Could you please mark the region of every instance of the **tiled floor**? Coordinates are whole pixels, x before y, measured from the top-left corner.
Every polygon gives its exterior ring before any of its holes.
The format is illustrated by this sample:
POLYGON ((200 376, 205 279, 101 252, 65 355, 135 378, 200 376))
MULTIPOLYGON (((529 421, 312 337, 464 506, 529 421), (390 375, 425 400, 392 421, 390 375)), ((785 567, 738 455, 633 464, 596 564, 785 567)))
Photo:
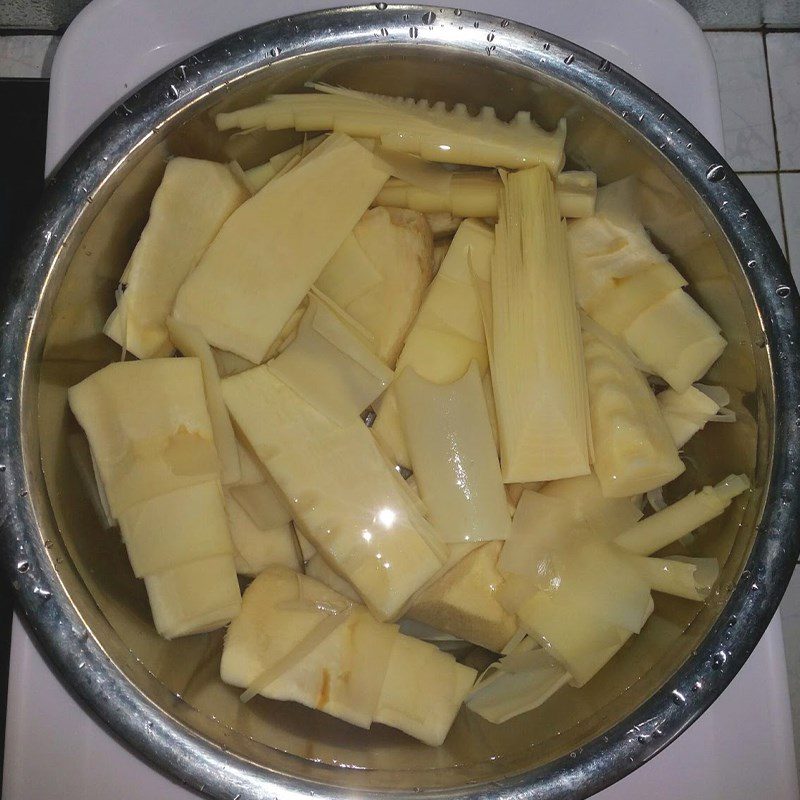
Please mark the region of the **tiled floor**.
MULTIPOLYGON (((789 259, 795 279, 800 285, 800 32, 715 31, 707 34, 717 65, 723 113, 725 145, 728 159, 760 206, 789 259)), ((0 77, 46 77, 57 42, 57 36, 0 36, 0 77)), ((798 569, 783 602, 782 616, 799 764, 800 760, 800 573, 798 569)))

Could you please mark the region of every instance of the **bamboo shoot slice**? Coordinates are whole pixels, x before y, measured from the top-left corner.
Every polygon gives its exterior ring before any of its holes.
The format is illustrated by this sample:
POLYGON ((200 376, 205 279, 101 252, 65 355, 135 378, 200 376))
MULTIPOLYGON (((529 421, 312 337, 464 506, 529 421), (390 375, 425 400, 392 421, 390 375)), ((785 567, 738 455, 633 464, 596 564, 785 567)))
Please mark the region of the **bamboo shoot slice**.
POLYGON ((284 526, 291 521, 291 515, 287 505, 271 478, 267 476, 262 482, 254 484, 229 487, 228 491, 250 518, 257 529, 265 531, 284 526))
POLYGON ((620 354, 589 334, 584 334, 584 347, 589 393, 592 431, 595 458, 594 467, 605 497, 626 497, 653 489, 672 480, 685 470, 654 395, 643 375, 620 354))
POLYGON ((509 536, 504 544, 498 560, 498 569, 505 575, 514 575, 526 578, 531 592, 538 588, 546 588, 557 575, 564 557, 568 557, 577 545, 589 540, 590 532, 584 519, 578 514, 575 506, 563 498, 548 496, 536 491, 524 490, 517 505, 509 536))
POLYGON ((580 330, 563 228, 557 209, 552 182, 544 169, 535 168, 508 175, 502 197, 491 276, 493 313, 492 376, 499 429, 503 477, 506 482, 525 482, 560 478, 589 473, 588 399, 580 330))
POLYGON ((677 391, 684 391, 701 378, 721 355, 727 344, 714 320, 682 289, 676 289, 641 313, 624 331, 624 338, 636 356, 649 365, 677 391))
POLYGON ((383 275, 364 251, 354 233, 350 232, 317 279, 316 286, 342 308, 346 308, 353 302, 380 285, 383 281, 383 275))
POLYGON ((266 461, 267 468, 289 501, 301 531, 331 565, 351 583, 378 619, 391 619, 397 617, 408 599, 438 571, 444 559, 444 550, 434 531, 408 500, 398 485, 368 429, 359 421, 353 425, 314 439, 301 432, 295 448, 289 448, 266 461))
POLYGON ((557 595, 540 592, 519 611, 520 624, 571 676, 571 685, 579 687, 588 682, 619 650, 631 635, 630 631, 608 623, 602 624, 590 614, 586 614, 580 606, 566 602, 557 595))
POLYGON ((239 614, 241 607, 241 597, 232 554, 215 556, 182 564, 165 571, 145 576, 144 580, 156 629, 162 637, 169 639, 181 636, 202 633, 224 626, 239 614))
POLYGON ((349 582, 338 574, 324 559, 320 554, 315 552, 307 562, 305 566, 305 574, 324 584, 353 602, 359 604, 363 602, 360 596, 349 582))
POLYGON ((209 343, 260 364, 288 319, 384 183, 388 174, 376 166, 373 154, 345 135, 332 135, 292 171, 271 182, 236 210, 229 218, 178 293, 173 314, 179 320, 198 326, 209 343))
POLYGON ((134 574, 140 578, 174 568, 186 563, 215 556, 230 555, 233 551, 221 488, 216 480, 185 487, 141 501, 129 507, 120 515, 119 524, 134 574))
POLYGON ((590 171, 562 171, 556 177, 556 194, 560 216, 568 218, 579 218, 591 216, 595 211, 595 206, 597 194, 597 179, 596 174, 590 171))
POLYGON ((223 397, 236 424, 243 434, 252 450, 264 465, 275 454, 301 446, 306 439, 318 440, 335 427, 329 420, 304 401, 289 387, 270 371, 266 364, 222 380, 223 397))
POLYGON ((444 542, 493 540, 507 538, 511 523, 478 366, 474 361, 461 379, 451 384, 439 386, 421 378, 410 368, 405 369, 394 386, 402 424, 421 498, 429 510, 429 518, 444 542))
POLYGON ((269 363, 269 369, 304 399, 336 424, 344 426, 354 421, 385 390, 395 374, 328 308, 312 296, 294 341, 276 358, 269 363))
POLYGON ((375 721, 397 728, 431 746, 438 746, 442 744, 477 675, 476 671, 455 661, 453 657, 440 651, 435 645, 400 634, 395 641, 375 715, 375 721))
POLYGON ((448 112, 442 103, 432 105, 426 100, 414 101, 372 94, 321 84, 310 84, 318 93, 308 94, 273 95, 263 104, 215 116, 218 130, 245 129, 263 126, 270 130, 289 128, 300 130, 336 130, 352 135, 379 138, 384 148, 416 154, 429 161, 514 168, 544 164, 554 176, 563 166, 563 150, 566 128, 563 121, 553 133, 544 132, 530 117, 529 113, 520 112, 510 124, 498 120, 492 109, 486 108, 476 117, 469 116, 465 106, 458 105, 448 112))
MULTIPOLYGON (((412 367, 423 379, 436 383, 450 383, 464 375, 472 360, 477 360, 483 373, 486 369, 488 358, 480 309, 472 282, 470 265, 486 279, 489 274, 494 237, 488 228, 475 220, 467 220, 460 226, 442 266, 433 281, 397 360, 397 371, 412 367)), ((387 452, 399 465, 410 466, 410 458, 403 433, 394 389, 390 387, 382 402, 373 426, 373 432, 387 452)))
POLYGON ((678 557, 666 559, 649 557, 636 557, 635 563, 652 590, 696 601, 703 601, 709 596, 711 589, 719 576, 719 565, 716 559, 710 558, 683 559, 678 557))
POLYGON ((715 486, 706 486, 698 492, 690 494, 651 516, 641 520, 615 539, 615 543, 621 548, 640 555, 651 555, 671 543, 690 533, 721 514, 729 506, 733 499, 750 488, 749 479, 743 475, 730 475, 715 486))
POLYGON ((469 709, 488 721, 496 724, 500 724, 540 706, 561 688, 569 683, 571 677, 565 669, 543 649, 539 648, 534 651, 527 651, 533 658, 525 671, 510 672, 499 669, 486 679, 479 681, 468 696, 466 704, 469 709))
POLYGON ((304 141, 273 156, 265 163, 244 171, 244 180, 251 194, 255 194, 275 177, 297 156, 303 157, 309 154, 325 140, 324 134, 315 137, 304 139, 304 141))
POLYGON ((171 341, 184 356, 197 357, 200 362, 209 414, 211 421, 215 444, 221 464, 221 479, 224 486, 237 483, 241 477, 238 447, 229 415, 223 399, 219 377, 213 355, 209 346, 197 328, 180 322, 170 317, 165 321, 171 341))
POLYGON ((567 226, 567 237, 570 259, 574 271, 576 295, 581 308, 587 309, 597 295, 612 288, 615 281, 632 275, 659 262, 666 262, 668 258, 655 248, 641 224, 624 225, 605 216, 597 214, 590 217, 573 221, 567 226))
POLYGON ((169 358, 117 363, 105 367, 68 390, 70 407, 86 433, 107 495, 111 512, 116 519, 131 505, 158 494, 219 478, 219 464, 206 402, 200 363, 196 358, 169 358))
POLYGON ((736 420, 733 412, 722 413, 730 399, 728 393, 721 387, 706 387, 695 384, 681 393, 669 388, 659 393, 657 399, 664 419, 677 447, 681 448, 691 437, 704 428, 707 422, 717 420, 721 421, 736 420))
POLYGON ((245 510, 229 492, 225 497, 225 509, 227 513, 236 571, 240 575, 255 577, 269 566, 278 564, 296 571, 302 570, 292 524, 288 522, 266 530, 258 528, 245 510))
POLYGON ((597 294, 586 306, 587 313, 599 324, 616 335, 622 335, 627 328, 640 314, 669 293, 686 285, 686 280, 668 261, 662 261, 629 276, 614 281, 612 287, 597 294))
POLYGON ((577 515, 587 521, 594 534, 606 540, 613 539, 638 521, 644 515, 632 497, 617 498, 604 496, 600 482, 594 472, 592 474, 548 483, 539 490, 540 494, 565 500, 572 505, 577 515))
POLYGON ((172 349, 165 323, 181 285, 197 263, 226 220, 246 200, 247 195, 225 165, 198 159, 175 157, 168 162, 161 184, 153 197, 149 218, 120 281, 124 288, 117 307, 106 324, 105 333, 129 352, 140 358, 168 356, 172 349))
POLYGON ((498 541, 486 543, 467 554, 448 571, 417 594, 407 612, 407 617, 464 640, 499 653, 505 647, 516 631, 517 627, 515 617, 504 609, 495 596, 497 587, 503 580, 497 568, 497 560, 502 544, 498 541))

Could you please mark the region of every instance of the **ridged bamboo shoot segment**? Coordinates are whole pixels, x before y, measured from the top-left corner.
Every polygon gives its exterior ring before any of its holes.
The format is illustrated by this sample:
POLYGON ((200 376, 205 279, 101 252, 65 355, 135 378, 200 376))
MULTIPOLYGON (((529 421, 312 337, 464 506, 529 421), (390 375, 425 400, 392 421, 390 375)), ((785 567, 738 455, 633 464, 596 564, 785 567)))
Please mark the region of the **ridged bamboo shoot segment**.
POLYGON ((656 395, 663 416, 677 447, 681 447, 710 421, 735 421, 735 414, 725 409, 730 399, 727 392, 722 387, 695 385, 682 392, 669 388, 656 395))
MULTIPOLYGON (((463 376, 473 359, 478 362, 482 374, 488 366, 488 357, 480 309, 473 284, 471 268, 488 280, 494 237, 490 229, 475 220, 466 220, 460 227, 437 274, 432 283, 397 360, 397 372, 410 367, 425 380, 441 384, 451 383, 463 376)), ((389 456, 399 464, 410 467, 410 457, 402 430, 394 387, 390 387, 382 401, 372 430, 389 456)))
POLYGON ((593 473, 589 475, 555 481, 545 484, 538 492, 543 495, 567 501, 572 507, 576 515, 585 519, 594 534, 604 539, 612 539, 638 521, 643 515, 637 504, 629 497, 607 497, 603 494, 601 485, 596 475, 593 473))
POLYGON ((621 335, 641 313, 673 291, 686 285, 686 281, 676 269, 667 261, 662 261, 645 268, 629 276, 614 280, 611 286, 599 292, 586 304, 585 309, 596 322, 616 335, 621 335))
POLYGON ((605 497, 626 497, 651 490, 672 480, 684 471, 685 467, 661 414, 655 397, 644 376, 620 354, 589 334, 584 334, 584 348, 589 395, 594 453, 594 468, 605 497))
POLYGON ((524 482, 568 477, 589 473, 589 452, 587 422, 587 390, 579 323, 563 228, 558 212, 552 182, 546 171, 539 167, 508 175, 501 202, 491 274, 493 330, 492 378, 498 420, 503 474, 505 482, 524 482))
POLYGON ((497 587, 503 580, 497 568, 497 559, 502 546, 501 542, 487 542, 469 553, 461 559, 447 572, 416 595, 406 614, 410 618, 457 637, 498 653, 504 648, 516 631, 517 627, 515 617, 504 609, 495 596, 497 587))
POLYGON ((230 626, 225 641, 220 669, 222 681, 243 688, 255 686, 261 676, 278 666, 277 674, 257 691, 260 695, 277 700, 292 700, 320 710, 363 728, 369 728, 378 709, 379 700, 395 642, 399 635, 395 626, 377 622, 363 609, 355 608, 326 636, 315 643, 306 654, 298 646, 312 638, 319 625, 331 617, 328 609, 342 609, 348 606, 345 598, 314 580, 280 567, 269 567, 249 586, 244 595, 241 613, 230 626))
POLYGON ((198 326, 209 343, 259 364, 306 293, 372 201, 388 175, 376 166, 373 154, 345 135, 332 135, 296 167, 267 185, 232 213, 178 293, 173 314, 179 320, 198 326))
POLYGON ((566 131, 563 121, 551 134, 540 128, 526 112, 519 112, 510 124, 498 120, 493 109, 484 107, 479 115, 470 117, 465 106, 459 103, 450 111, 441 103, 377 95, 321 84, 311 84, 317 93, 273 95, 263 104, 215 116, 218 130, 245 129, 264 127, 270 130, 290 128, 310 131, 331 130, 379 139, 384 148, 415 154, 430 161, 492 167, 519 168, 543 164, 554 176, 560 171, 564 160, 563 150, 566 131))
POLYGON ((188 562, 233 553, 222 492, 217 480, 184 487, 143 500, 129 507, 120 515, 119 522, 122 535, 134 573, 139 578, 168 570, 188 562))
MULTIPOLYGON (((502 182, 499 175, 493 171, 481 172, 452 172, 449 189, 443 192, 428 188, 397 178, 390 178, 375 198, 374 205, 408 208, 427 213, 449 213, 456 216, 474 218, 498 218, 499 195, 502 189, 502 182)), ((562 217, 573 218, 586 217, 594 214, 597 186, 596 175, 588 171, 562 171, 556 178, 555 189, 559 212, 562 217)))
POLYGON ((164 571, 145 576, 144 580, 156 629, 163 638, 171 639, 180 636, 202 633, 224 626, 239 614, 241 607, 241 597, 232 554, 226 554, 188 562, 164 571))
POLYGON ((571 675, 543 649, 538 647, 524 651, 525 663, 513 669, 506 668, 505 663, 510 659, 502 659, 494 665, 494 673, 480 679, 467 698, 466 704, 468 708, 490 722, 500 724, 540 706, 561 688, 569 683, 571 675))
POLYGON ((268 529, 259 528, 248 513, 231 494, 227 493, 225 497, 225 509, 227 513, 236 571, 239 575, 255 577, 270 565, 281 565, 300 572, 301 566, 292 525, 289 521, 268 529))
POLYGON ((224 485, 236 484, 241 477, 238 447, 229 415, 223 399, 218 371, 211 349, 198 328, 180 322, 171 317, 165 321, 171 341, 184 356, 195 357, 200 361, 208 410, 211 421, 215 444, 221 465, 221 480, 224 485))
POLYGON ((149 219, 120 280, 121 285, 125 287, 119 298, 119 305, 110 316, 104 332, 129 352, 140 358, 168 356, 173 348, 164 322, 170 313, 180 286, 195 266, 228 217, 247 199, 247 195, 225 165, 203 160, 177 157, 168 162, 162 181, 153 198, 149 219))
POLYGON ((418 212, 401 209, 374 208, 365 213, 352 232, 352 238, 346 238, 341 249, 334 254, 317 281, 317 287, 373 335, 377 355, 390 366, 394 365, 408 331, 413 322, 433 273, 433 238, 424 216, 418 212))
POLYGON ((613 287, 615 281, 632 275, 659 262, 667 262, 667 257, 656 250, 641 223, 624 224, 599 214, 573 221, 567 226, 567 239, 571 263, 574 271, 576 294, 581 308, 588 309, 596 295, 613 287))
POLYGON ((304 157, 310 153, 323 142, 326 137, 322 135, 305 139, 304 141, 273 156, 265 163, 243 171, 245 183, 252 194, 256 193, 280 173, 297 156, 304 157))
POLYGON ((268 365, 270 370, 305 400, 338 425, 346 425, 354 421, 385 389, 395 375, 376 355, 373 351, 326 306, 315 297, 311 297, 296 336, 292 343, 268 365))
POLYGON ((452 656, 441 651, 435 645, 400 634, 395 641, 374 720, 397 728, 431 746, 437 746, 443 743, 461 706, 476 678, 477 671, 455 661, 452 656))
POLYGON ((714 486, 706 486, 698 492, 688 495, 649 517, 641 520, 616 538, 615 543, 620 547, 636 554, 650 555, 693 531, 723 513, 733 499, 750 488, 749 480, 743 475, 731 475, 714 486))
POLYGON ((200 363, 196 358, 170 358, 116 363, 103 368, 69 390, 68 395, 70 407, 87 435, 109 502, 111 512, 116 519, 131 505, 159 494, 219 478, 219 464, 206 402, 200 363))
POLYGON ((676 557, 667 559, 648 557, 635 557, 635 563, 643 577, 648 583, 652 590, 696 601, 706 600, 719 575, 719 564, 715 558, 686 558, 676 557))
POLYGON ((624 339, 635 355, 648 365, 677 391, 684 391, 701 378, 721 355, 727 344, 714 320, 682 289, 676 289, 641 313, 624 331, 624 339))
POLYGON ((438 571, 444 559, 444 549, 430 525, 411 504, 399 486, 372 436, 359 420, 352 426, 339 429, 317 439, 301 438, 294 449, 284 451, 266 462, 267 467, 290 502, 294 517, 302 532, 337 571, 350 581, 374 614, 381 619, 394 619, 410 597, 438 571))

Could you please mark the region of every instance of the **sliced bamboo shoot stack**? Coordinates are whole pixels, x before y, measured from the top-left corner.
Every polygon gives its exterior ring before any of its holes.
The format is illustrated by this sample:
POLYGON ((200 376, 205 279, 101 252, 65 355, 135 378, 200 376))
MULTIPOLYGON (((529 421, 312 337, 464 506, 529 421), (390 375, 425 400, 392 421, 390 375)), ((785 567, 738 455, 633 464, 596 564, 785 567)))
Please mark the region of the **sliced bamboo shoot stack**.
POLYGON ((195 266, 228 217, 246 200, 247 195, 225 165, 198 159, 175 157, 168 162, 162 181, 153 198, 149 219, 120 280, 123 289, 118 304, 105 326, 105 333, 129 352, 140 358, 147 358, 170 355, 172 348, 165 322, 170 313, 180 286, 195 266))
MULTIPOLYGON (((473 284, 471 269, 488 281, 494 237, 489 228, 474 220, 466 220, 460 227, 436 276, 431 285, 397 360, 397 373, 410 367, 427 381, 443 384, 455 381, 463 375, 473 360, 478 362, 482 374, 488 366, 488 357, 480 308, 473 284)), ((390 387, 382 401, 373 428, 374 433, 391 458, 403 466, 410 466, 410 458, 403 433, 394 389, 390 387)))
POLYGON ((424 216, 418 212, 401 209, 374 208, 364 215, 325 267, 315 285, 374 336, 376 353, 390 367, 394 365, 422 301, 423 295, 433 275, 433 238, 424 216))
POLYGON ((517 626, 514 615, 507 612, 496 598, 496 590, 503 580, 497 568, 497 559, 502 546, 502 542, 487 542, 466 555, 442 576, 419 592, 408 610, 406 616, 461 639, 499 653, 516 632, 517 626))
POLYGON ((220 231, 178 293, 173 314, 177 319, 198 326, 209 343, 260 364, 288 319, 384 183, 388 174, 377 167, 372 153, 345 135, 332 135, 296 167, 270 183, 236 210, 220 231))
POLYGON ((206 406, 200 362, 195 357, 115 363, 104 368, 68 391, 70 406, 87 434, 109 501, 110 509, 118 520, 134 573, 145 580, 156 629, 167 638, 206 631, 226 624, 238 612, 240 601, 230 535, 220 483, 219 465, 206 406))
POLYGON ((509 174, 501 203, 491 275, 493 331, 492 379, 498 420, 503 474, 505 482, 525 482, 569 477, 589 473, 588 399, 579 324, 563 228, 557 209, 552 182, 542 167, 509 174))
POLYGON ((698 492, 690 494, 651 516, 641 520, 614 539, 617 545, 631 552, 644 555, 650 555, 693 531, 721 514, 730 504, 733 499, 750 488, 749 480, 743 475, 731 475, 715 486, 706 486, 698 492))
POLYGON ((627 497, 656 488, 672 480, 684 471, 685 467, 662 416, 655 397, 643 375, 619 353, 588 334, 584 334, 584 347, 589 394, 592 432, 595 459, 594 468, 605 497, 627 497))
POLYGON ((563 122, 551 133, 542 130, 527 112, 519 112, 510 124, 498 120, 493 109, 484 107, 478 116, 470 116, 462 103, 449 110, 441 103, 382 96, 321 84, 310 84, 318 92, 310 94, 273 95, 263 104, 215 116, 218 130, 265 128, 272 130, 291 128, 310 131, 331 130, 379 139, 384 148, 415 154, 430 161, 493 167, 519 168, 543 164, 555 176, 560 170, 564 162, 563 150, 566 128, 563 122))
POLYGON ((349 605, 345 598, 314 580, 274 565, 266 569, 245 591, 241 613, 231 625, 226 636, 220 668, 222 681, 243 688, 260 686, 257 693, 273 699, 292 700, 320 710, 363 728, 369 728, 374 719, 390 658, 398 634, 395 626, 377 622, 363 609, 354 608, 321 640, 313 642, 315 630, 335 611, 344 612, 349 605), (305 640, 311 647, 298 648, 305 640))
POLYGON ((730 422, 735 421, 735 413, 725 408, 731 399, 727 391, 721 387, 697 384, 680 393, 670 388, 658 393, 657 400, 663 416, 677 447, 681 447, 710 421, 719 421, 730 422))
POLYGON ((370 433, 360 420, 345 428, 338 428, 279 380, 265 365, 223 381, 223 394, 233 418, 286 497, 301 532, 342 576, 351 582, 375 615, 386 620, 397 615, 408 599, 438 571, 445 557, 443 544, 398 483, 402 480, 386 461, 370 433))

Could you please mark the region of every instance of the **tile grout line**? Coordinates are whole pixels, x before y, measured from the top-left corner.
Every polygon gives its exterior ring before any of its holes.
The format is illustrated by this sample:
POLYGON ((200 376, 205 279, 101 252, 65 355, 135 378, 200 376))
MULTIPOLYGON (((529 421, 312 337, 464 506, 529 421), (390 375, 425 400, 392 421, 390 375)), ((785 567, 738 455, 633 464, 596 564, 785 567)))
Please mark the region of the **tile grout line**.
POLYGON ((780 216, 782 228, 782 234, 785 256, 788 262, 789 256, 788 237, 780 177, 781 167, 781 154, 777 134, 777 126, 775 118, 775 110, 769 61, 769 55, 767 47, 767 33, 762 31, 761 36, 764 55, 768 94, 770 106, 773 137, 775 147, 777 171, 776 178, 776 184, 780 216))

